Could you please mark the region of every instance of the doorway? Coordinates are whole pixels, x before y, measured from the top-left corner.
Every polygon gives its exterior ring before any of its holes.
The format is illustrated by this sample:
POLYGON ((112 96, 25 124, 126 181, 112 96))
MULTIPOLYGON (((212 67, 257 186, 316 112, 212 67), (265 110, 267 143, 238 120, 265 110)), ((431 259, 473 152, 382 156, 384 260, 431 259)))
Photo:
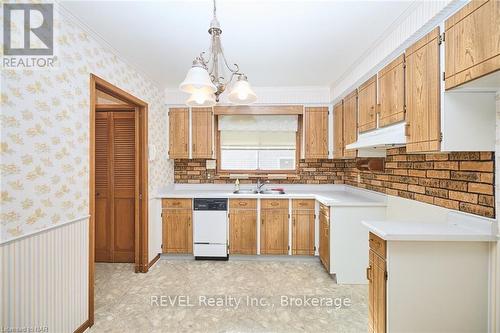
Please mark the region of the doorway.
POLYGON ((148 271, 148 199, 147 118, 148 106, 145 102, 91 73, 90 80, 90 136, 89 153, 90 157, 89 208, 90 221, 89 226, 89 327, 94 323, 94 302, 95 262, 133 262, 136 273, 148 271))

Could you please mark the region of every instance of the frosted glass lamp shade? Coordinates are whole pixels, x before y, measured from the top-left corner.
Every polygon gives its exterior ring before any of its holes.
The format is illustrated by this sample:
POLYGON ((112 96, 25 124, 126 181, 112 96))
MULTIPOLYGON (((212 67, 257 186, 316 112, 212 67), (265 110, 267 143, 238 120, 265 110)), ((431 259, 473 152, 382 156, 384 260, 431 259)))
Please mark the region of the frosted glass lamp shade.
POLYGON ((188 72, 184 81, 179 86, 180 90, 187 93, 192 93, 196 90, 205 89, 209 90, 212 92, 216 92, 217 90, 216 86, 211 82, 208 71, 204 68, 199 66, 193 66, 188 72))
POLYGON ((192 92, 192 93, 186 102, 187 105, 193 107, 210 107, 215 105, 216 103, 215 96, 213 92, 207 89, 199 89, 192 92))
POLYGON ((256 94, 252 89, 245 76, 240 76, 237 81, 233 84, 232 88, 228 96, 228 100, 232 103, 238 105, 247 105, 256 102, 257 98, 256 94))

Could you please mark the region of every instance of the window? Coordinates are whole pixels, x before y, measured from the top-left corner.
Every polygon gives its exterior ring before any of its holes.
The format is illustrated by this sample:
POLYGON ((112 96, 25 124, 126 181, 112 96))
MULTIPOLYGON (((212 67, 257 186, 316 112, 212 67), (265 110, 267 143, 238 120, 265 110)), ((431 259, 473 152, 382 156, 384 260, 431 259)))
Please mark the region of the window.
POLYGON ((231 171, 294 171, 296 168, 297 146, 297 116, 222 116, 219 123, 220 137, 220 169, 231 171))

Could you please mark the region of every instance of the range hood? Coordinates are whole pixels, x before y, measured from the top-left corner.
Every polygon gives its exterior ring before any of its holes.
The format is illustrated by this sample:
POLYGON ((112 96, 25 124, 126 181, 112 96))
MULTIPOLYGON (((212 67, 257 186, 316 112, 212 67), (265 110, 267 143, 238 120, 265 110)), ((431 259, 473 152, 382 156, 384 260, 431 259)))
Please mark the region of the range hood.
POLYGON ((384 150, 390 148, 406 145, 405 124, 406 123, 402 122, 397 124, 381 128, 366 133, 358 134, 358 140, 354 143, 347 145, 345 149, 372 150, 384 150))

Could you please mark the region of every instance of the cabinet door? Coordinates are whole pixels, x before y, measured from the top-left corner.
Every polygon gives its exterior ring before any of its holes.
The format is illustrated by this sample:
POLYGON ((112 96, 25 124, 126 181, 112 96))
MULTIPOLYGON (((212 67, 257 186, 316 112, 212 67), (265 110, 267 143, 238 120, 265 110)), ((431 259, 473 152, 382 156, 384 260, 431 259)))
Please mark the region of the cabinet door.
POLYGON ((305 154, 305 158, 328 158, 328 107, 306 107, 304 111, 305 154))
POLYGON ((488 1, 472 1, 465 6, 455 14, 445 21, 445 88, 449 89, 500 69, 500 1, 490 0, 488 1))
POLYGON ((248 254, 253 255, 257 254, 256 248, 257 248, 256 232, 257 214, 257 209, 231 209, 229 216, 230 250, 230 254, 248 254))
POLYGON ((406 79, 406 104, 407 112, 406 116, 407 136, 407 152, 415 152, 440 151, 440 135, 441 131, 440 122, 440 94, 439 61, 439 27, 405 50, 407 51, 406 68, 407 72, 406 79))
POLYGON ((329 256, 330 252, 329 235, 329 223, 328 218, 324 213, 320 213, 319 219, 320 219, 319 223, 320 235, 320 243, 319 245, 320 259, 322 263, 329 273, 329 256))
POLYGON ((164 209, 162 218, 163 222, 163 253, 192 253, 192 211, 187 209, 164 209))
POLYGON ((369 250, 369 265, 367 269, 367 273, 369 297, 368 307, 369 311, 368 312, 369 317, 368 320, 369 332, 371 333, 375 332, 375 287, 373 277, 373 269, 372 269, 375 265, 374 258, 375 254, 373 250, 369 250))
POLYGON ((404 104, 405 90, 405 55, 403 54, 397 58, 381 70, 378 74, 379 110, 379 127, 390 125, 404 120, 405 114, 404 104))
POLYGON ((344 100, 343 125, 344 151, 344 157, 349 158, 353 158, 357 156, 357 150, 348 150, 344 147, 357 141, 357 136, 357 92, 355 91, 346 96, 344 100))
POLYGON ((314 255, 314 219, 315 217, 314 210, 294 210, 292 216, 292 255, 314 255))
POLYGON ((212 153, 212 108, 192 108, 192 158, 212 158, 212 153))
POLYGON ((370 251, 369 286, 369 327, 371 327, 375 333, 386 333, 386 261, 372 251, 370 251))
POLYGON ((358 132, 365 132, 376 128, 377 124, 376 123, 377 84, 376 76, 374 76, 358 87, 359 118, 358 127, 358 132))
POLYGON ((334 149, 333 158, 343 158, 344 154, 343 129, 343 100, 335 105, 333 109, 334 125, 334 149))
POLYGON ((188 142, 189 140, 189 112, 188 108, 171 108, 169 112, 169 157, 172 159, 182 159, 189 158, 188 142))
POLYGON ((261 254, 288 254, 288 209, 262 209, 261 212, 261 254))

